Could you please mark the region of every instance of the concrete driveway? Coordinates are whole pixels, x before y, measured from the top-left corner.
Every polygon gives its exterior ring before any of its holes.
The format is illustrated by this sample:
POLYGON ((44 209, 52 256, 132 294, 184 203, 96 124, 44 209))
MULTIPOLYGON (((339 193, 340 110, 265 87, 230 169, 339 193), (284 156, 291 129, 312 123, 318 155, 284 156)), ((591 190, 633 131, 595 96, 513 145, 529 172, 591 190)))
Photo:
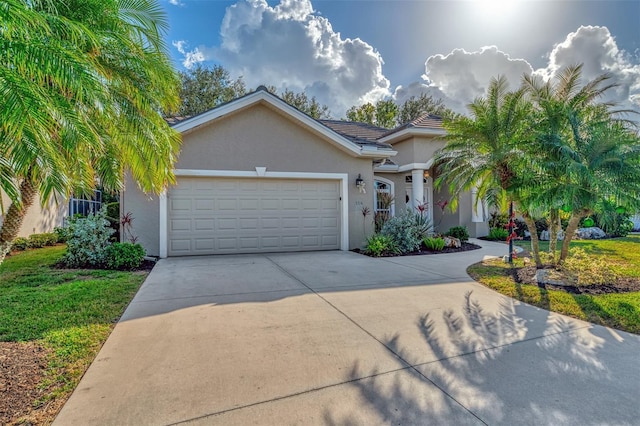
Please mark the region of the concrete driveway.
POLYGON ((374 259, 352 253, 332 252, 176 258, 159 261, 57 419, 54 425, 170 425, 327 424, 331 425, 418 424, 638 424, 640 420, 640 337, 557 315, 508 299, 472 281, 465 272, 466 266, 487 256, 503 254, 505 246, 481 241, 484 249, 461 254, 374 259))

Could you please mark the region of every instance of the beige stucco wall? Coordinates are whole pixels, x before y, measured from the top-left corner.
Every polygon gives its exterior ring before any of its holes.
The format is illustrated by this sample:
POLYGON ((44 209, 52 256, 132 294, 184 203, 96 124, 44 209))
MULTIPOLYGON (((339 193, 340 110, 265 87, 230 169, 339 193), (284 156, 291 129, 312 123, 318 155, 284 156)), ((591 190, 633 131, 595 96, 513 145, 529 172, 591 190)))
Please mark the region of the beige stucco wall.
MULTIPOLYGON (((266 167, 269 172, 348 173, 349 248, 360 247, 371 228, 363 221, 362 206, 373 207, 373 171, 371 158, 356 158, 334 146, 320 136, 265 105, 258 104, 213 121, 183 134, 182 150, 175 169, 255 171, 255 167, 266 167), (366 194, 360 194, 354 184, 359 173, 364 180, 367 190, 366 194)), ((134 218, 134 231, 150 255, 159 255, 159 210, 158 197, 149 198, 140 192, 128 178, 123 200, 122 212, 132 211, 134 218)))
MULTIPOLYGON (((133 217, 132 226, 132 232, 138 243, 142 244, 149 256, 159 256, 159 196, 157 195, 143 193, 138 187, 129 174, 125 175, 125 188, 120 197, 120 218, 131 211, 133 217)), ((121 228, 120 233, 121 241, 127 241, 128 237, 121 228)))
POLYGON ((420 135, 422 136, 412 136, 393 144, 393 149, 397 151, 397 155, 393 157, 393 161, 400 166, 415 163, 425 163, 432 159, 437 150, 445 146, 445 142, 443 139, 436 137, 429 137, 420 135))
MULTIPOLYGON (((68 204, 65 200, 61 199, 60 204, 56 204, 55 200, 50 200, 46 205, 42 206, 38 198, 28 210, 18 235, 20 237, 27 237, 33 234, 38 233, 52 232, 55 227, 62 226, 64 218, 68 212, 68 204)), ((10 205, 10 201, 6 194, 2 193, 2 201, 6 213, 10 205)), ((3 221, 3 215, 0 213, 0 226, 3 221)))

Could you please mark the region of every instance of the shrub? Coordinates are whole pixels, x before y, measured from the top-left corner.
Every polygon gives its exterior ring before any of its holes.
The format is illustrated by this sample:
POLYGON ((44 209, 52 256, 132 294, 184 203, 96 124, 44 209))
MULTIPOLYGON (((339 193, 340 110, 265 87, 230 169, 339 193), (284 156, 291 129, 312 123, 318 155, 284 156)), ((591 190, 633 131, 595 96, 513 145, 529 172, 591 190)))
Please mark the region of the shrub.
POLYGON ((408 210, 402 214, 391 218, 382 228, 381 234, 391 237, 397 246, 401 253, 406 253, 415 251, 419 249, 423 238, 432 227, 429 220, 418 213, 414 213, 408 210))
POLYGON ((508 221, 508 214, 504 213, 494 212, 492 212, 489 219, 489 227, 492 228, 506 228, 508 221))
POLYGON ((613 237, 623 237, 633 230, 633 224, 630 220, 631 215, 627 213, 626 208, 619 206, 615 203, 605 199, 600 202, 595 208, 596 212, 593 216, 594 224, 613 237))
POLYGON ((67 227, 55 227, 53 232, 57 237, 57 242, 60 243, 65 243, 68 239, 70 235, 69 228, 67 227))
POLYGON ((102 208, 96 214, 91 214, 85 218, 75 218, 71 219, 69 227, 69 238, 67 241, 67 252, 63 258, 63 263, 70 267, 101 267, 105 265, 107 256, 107 249, 110 244, 109 238, 113 234, 114 230, 109 226, 109 221, 105 218, 106 214, 106 209, 102 208))
POLYGON ((126 270, 130 270, 135 269, 141 266, 145 255, 146 254, 144 248, 139 244, 135 244, 127 242, 121 243, 117 242, 112 244, 107 248, 106 265, 109 269, 126 270))
POLYGON ((445 235, 448 236, 460 239, 461 242, 468 241, 469 237, 468 229, 464 226, 454 226, 449 229, 445 235))
POLYGON ((525 231, 529 231, 527 226, 523 219, 515 219, 515 227, 516 227, 515 231, 517 236, 521 238, 525 238, 525 231))
POLYGON ((414 214, 414 221, 416 228, 417 226, 417 231, 421 236, 423 238, 433 234, 433 224, 429 218, 423 213, 418 212, 414 214))
POLYGON ((22 237, 19 237, 15 238, 12 244, 12 250, 16 250, 23 251, 27 249, 28 247, 28 239, 22 237))
POLYGON ((399 254, 400 252, 394 240, 390 236, 379 234, 375 234, 367 238, 366 245, 364 251, 366 254, 374 256, 379 257, 386 254, 399 254))
POLYGON ((570 250, 569 255, 562 264, 561 268, 572 280, 578 286, 582 285, 584 286, 604 284, 613 282, 617 280, 618 274, 614 268, 604 258, 597 256, 589 256, 582 248, 576 247, 570 250))
POLYGON ((426 237, 423 239, 423 243, 428 250, 435 251, 442 251, 445 246, 445 242, 443 238, 437 237, 426 237))
POLYGON ((506 241, 507 238, 509 234, 507 230, 508 229, 500 228, 491 228, 488 237, 487 235, 487 239, 492 240, 502 241, 506 241))
POLYGON ((29 248, 41 248, 47 246, 51 246, 56 244, 58 240, 58 236, 54 233, 44 233, 40 234, 33 234, 29 236, 27 244, 29 248))

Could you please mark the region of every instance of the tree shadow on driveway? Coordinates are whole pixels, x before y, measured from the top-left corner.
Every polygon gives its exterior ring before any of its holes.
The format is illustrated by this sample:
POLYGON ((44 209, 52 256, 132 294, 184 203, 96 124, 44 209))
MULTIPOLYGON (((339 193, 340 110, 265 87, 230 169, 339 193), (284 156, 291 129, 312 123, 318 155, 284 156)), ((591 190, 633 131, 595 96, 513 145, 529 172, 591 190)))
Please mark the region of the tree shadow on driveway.
MULTIPOLYGON (((355 364, 351 372, 352 383, 368 407, 375 409, 384 424, 453 424, 452 410, 456 405, 468 411, 468 420, 490 424, 637 424, 640 412, 637 407, 637 398, 640 393, 640 368, 638 361, 640 350, 640 336, 633 335, 583 323, 550 313, 535 318, 545 324, 532 324, 530 312, 533 307, 514 301, 504 300, 498 312, 487 312, 470 291, 460 311, 447 310, 438 315, 427 313, 416 319, 415 325, 422 337, 424 351, 433 353, 438 361, 422 363, 412 362, 421 354, 398 344, 401 331, 382 342, 401 359, 412 366, 407 368, 414 378, 438 390, 440 398, 434 398, 433 392, 412 393, 405 383, 397 379, 392 386, 374 378, 381 376, 377 371, 363 371, 355 364), (358 380, 369 375, 372 379, 358 380)), ((352 414, 340 416, 327 408, 324 417, 326 424, 344 425, 357 424, 357 418, 352 414)))

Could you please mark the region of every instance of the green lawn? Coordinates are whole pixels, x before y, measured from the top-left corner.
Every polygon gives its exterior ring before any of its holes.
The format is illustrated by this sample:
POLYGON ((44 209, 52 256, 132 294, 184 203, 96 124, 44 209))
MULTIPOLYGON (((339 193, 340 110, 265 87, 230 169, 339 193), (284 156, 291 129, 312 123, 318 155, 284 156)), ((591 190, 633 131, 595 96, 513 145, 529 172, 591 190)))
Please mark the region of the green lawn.
POLYGON ((35 341, 49 350, 48 366, 45 375, 45 380, 41 385, 47 392, 41 401, 34 401, 34 407, 59 398, 66 399, 94 358, 124 310, 146 277, 147 273, 98 270, 66 270, 53 267, 65 251, 64 245, 34 250, 30 250, 8 257, 0 268, 0 341, 35 341))
MULTIPOLYGON (((638 334, 640 334, 640 292, 596 295, 577 295, 555 290, 546 290, 535 285, 517 284, 512 278, 509 265, 499 260, 471 265, 467 272, 476 280, 501 293, 519 300, 542 308, 599 324, 638 334)), ((640 236, 634 235, 624 238, 603 240, 577 241, 571 245, 580 247, 591 254, 604 257, 606 261, 616 265, 617 272, 622 276, 640 278, 640 236)), ((518 245, 526 249, 530 248, 529 241, 518 241, 518 245)), ((541 248, 548 249, 548 242, 542 242, 541 248)), ((523 266, 520 259, 515 262, 516 267, 523 266)))

